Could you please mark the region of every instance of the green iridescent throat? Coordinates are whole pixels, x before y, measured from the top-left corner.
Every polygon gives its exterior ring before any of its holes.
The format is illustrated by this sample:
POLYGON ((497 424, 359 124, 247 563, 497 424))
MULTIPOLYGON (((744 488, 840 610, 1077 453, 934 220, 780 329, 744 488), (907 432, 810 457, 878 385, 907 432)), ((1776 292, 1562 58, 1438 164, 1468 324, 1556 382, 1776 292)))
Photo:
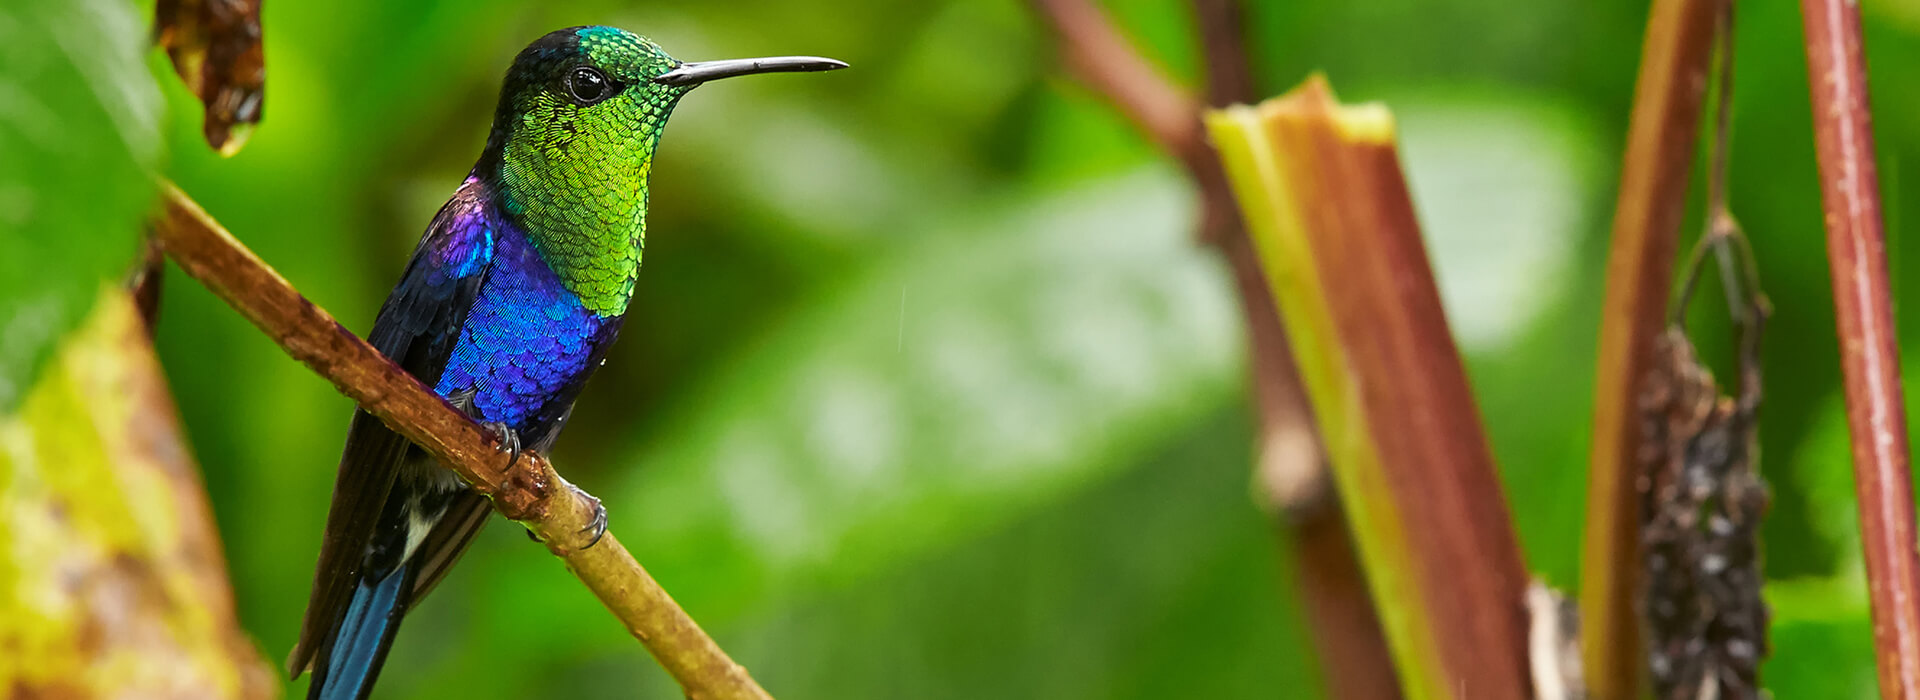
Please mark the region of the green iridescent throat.
POLYGON ((642 258, 651 158, 668 117, 685 89, 653 84, 646 73, 673 61, 656 47, 631 35, 581 34, 581 45, 586 60, 626 86, 620 93, 592 105, 580 106, 554 89, 532 84, 511 97, 511 113, 500 115, 513 122, 500 148, 498 183, 505 212, 522 228, 541 257, 588 310, 605 317, 625 314, 642 258))

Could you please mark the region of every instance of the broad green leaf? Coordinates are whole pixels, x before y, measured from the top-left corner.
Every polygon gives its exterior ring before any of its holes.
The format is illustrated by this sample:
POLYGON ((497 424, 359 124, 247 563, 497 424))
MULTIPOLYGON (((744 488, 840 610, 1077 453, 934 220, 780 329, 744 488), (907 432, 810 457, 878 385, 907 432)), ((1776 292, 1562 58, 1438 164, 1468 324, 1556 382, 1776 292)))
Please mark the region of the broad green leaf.
POLYGON ((660 434, 639 441, 633 481, 614 495, 630 519, 627 537, 665 544, 648 558, 664 571, 699 572, 698 597, 722 600, 804 580, 855 581, 890 563, 974 535, 1104 475, 1199 411, 1215 406, 1233 386, 1236 318, 1214 262, 1187 239, 1187 215, 1176 182, 1158 173, 1095 184, 1030 205, 972 218, 964 234, 938 236, 857 278, 746 351, 706 391, 660 434))
MULTIPOLYGON (((1125 473, 917 565, 874 576, 857 587, 799 598, 777 610, 752 616, 721 639, 776 696, 799 698, 1019 698, 1134 700, 1180 697, 1209 698, 1314 697, 1316 671, 1280 554, 1263 516, 1247 502, 1244 466, 1251 458, 1247 422, 1231 402, 1188 426, 1182 437, 1125 466, 1125 473)), ((600 698, 632 697, 635 685, 672 695, 663 677, 610 656, 568 672, 567 693, 600 698)))
POLYGON ((158 158, 158 94, 141 57, 148 44, 144 19, 133 4, 120 0, 75 0, 52 2, 11 2, 0 8, 0 412, 13 406, 57 341, 89 309, 102 280, 121 274, 136 252, 136 239, 152 190, 149 171, 158 158))

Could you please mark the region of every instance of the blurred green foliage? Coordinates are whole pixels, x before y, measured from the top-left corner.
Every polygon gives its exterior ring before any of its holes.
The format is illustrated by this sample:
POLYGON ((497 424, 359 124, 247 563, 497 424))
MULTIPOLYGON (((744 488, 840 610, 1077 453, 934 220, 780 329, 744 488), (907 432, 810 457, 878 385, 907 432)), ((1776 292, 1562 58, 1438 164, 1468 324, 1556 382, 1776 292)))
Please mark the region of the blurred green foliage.
POLYGON ((123 0, 74 0, 48 3, 22 2, 0 7, 0 240, 7 248, 0 252, 0 415, 10 411, 33 383, 34 371, 50 357, 57 341, 86 315, 103 278, 121 274, 136 249, 140 223, 152 194, 148 171, 157 164, 161 146, 159 90, 141 68, 144 18, 123 0))
MULTIPOLYGON (((152 51, 147 68, 166 94, 162 170, 320 305, 364 331, 425 223, 479 152, 504 66, 526 41, 567 24, 613 23, 651 36, 685 59, 813 52, 850 61, 849 72, 725 82, 693 93, 680 108, 656 162, 649 255, 623 341, 590 387, 555 457, 573 480, 607 499, 614 527, 666 586, 773 692, 784 697, 1310 697, 1317 672, 1290 594, 1290 564, 1246 496, 1250 457, 1237 312, 1221 265, 1190 242, 1191 206, 1175 171, 1100 102, 1059 74, 1045 36, 1018 1, 678 3, 342 2, 266 4, 267 117, 243 153, 220 160, 198 140, 199 106, 152 51)), ((1386 100, 1399 116, 1409 174, 1531 567, 1562 588, 1577 581, 1591 382, 1609 217, 1646 4, 1369 1, 1349 3, 1247 3, 1257 78, 1270 95, 1323 68, 1348 100, 1386 100)), ((1742 7, 1731 197, 1757 248, 1777 313, 1768 341, 1762 463, 1778 494, 1765 534, 1778 652, 1764 679, 1784 697, 1870 695, 1872 682, 1797 7, 1767 2, 1742 7)), ((273 658, 293 644, 350 404, 196 285, 172 275, 160 314, 159 343, 223 530, 243 622, 273 658)), ((382 680, 383 697, 677 697, 667 680, 562 568, 509 527, 495 526, 408 624, 382 680)), ((10 248, 0 299, 0 367, 15 367, 27 295, 109 272, 141 198, 117 197, 55 226, 19 227, 19 196, 93 197, 148 161, 140 140, 23 141, 26 101, 0 90, 0 231, 27 230, 27 257, 10 248), (39 143, 38 157, 16 162, 16 143, 39 143)), ((1920 91, 1920 11, 1899 0, 1865 0, 1896 275, 1920 142, 1920 91)), ((45 42, 1 49, 0 89, 23 89, 81 122, 102 93, 72 79, 95 54, 45 42), (21 86, 22 56, 57 68, 21 86)), ((1106 4, 1158 62, 1192 82, 1199 60, 1184 2, 1111 0, 1106 4)), ((1703 303, 1694 316, 1707 358, 1728 356, 1723 311, 1703 303)), ((87 46, 135 40, 138 27, 91 35, 87 46)))

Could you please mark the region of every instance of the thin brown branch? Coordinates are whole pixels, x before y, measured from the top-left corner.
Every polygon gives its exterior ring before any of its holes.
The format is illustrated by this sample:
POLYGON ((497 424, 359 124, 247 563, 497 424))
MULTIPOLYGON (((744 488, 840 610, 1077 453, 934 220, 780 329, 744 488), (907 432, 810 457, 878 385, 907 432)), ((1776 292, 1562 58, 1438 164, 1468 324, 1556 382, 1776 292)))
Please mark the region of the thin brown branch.
MULTIPOLYGON (((1195 177, 1207 210, 1204 220, 1218 227, 1210 239, 1228 263, 1234 278, 1245 325, 1259 428, 1256 479, 1264 504, 1304 528, 1314 526, 1320 537, 1345 539, 1345 527, 1318 527, 1322 519, 1341 517, 1328 495, 1325 459, 1294 362, 1289 341, 1229 186, 1213 149, 1201 144, 1208 178, 1195 177)), ((1238 0, 1194 0, 1193 8, 1206 61, 1209 104, 1219 107, 1256 100, 1241 24, 1242 8, 1238 0)), ((1338 547, 1301 547, 1302 551, 1340 557, 1338 547)), ((1326 562, 1335 569, 1355 567, 1349 543, 1344 562, 1326 562)), ((1371 610, 1340 612, 1372 618, 1371 610)))
POLYGON ((155 223, 155 236, 170 258, 247 318, 292 357, 304 363, 389 426, 410 439, 489 498, 500 513, 526 526, 591 590, 684 689, 688 697, 697 700, 770 697, 704 633, 609 532, 595 545, 587 541, 597 501, 561 478, 543 456, 527 451, 516 462, 497 449, 493 433, 477 425, 303 296, 177 189, 165 186, 165 212, 155 223))
POLYGON ((1131 44, 1096 6, 1087 0, 1032 0, 1032 4, 1043 15, 1057 36, 1062 59, 1077 78, 1115 105, 1119 112, 1156 143, 1188 165, 1206 159, 1202 154, 1206 149, 1198 116, 1200 104, 1189 92, 1175 84, 1136 51, 1131 44))
POLYGON ((1250 102, 1257 98, 1245 34, 1245 11, 1239 0, 1192 0, 1193 7, 1206 69, 1207 103, 1217 107, 1250 102))
POLYGON ((1581 596, 1584 666, 1593 696, 1605 700, 1637 697, 1644 687, 1645 667, 1635 593, 1639 580, 1638 505, 1634 489, 1640 428, 1636 417, 1640 390, 1652 364, 1655 344, 1664 324, 1712 48, 1718 0, 1655 0, 1648 20, 1613 225, 1599 352, 1581 596))
POLYGON ((1900 378, 1899 351, 1891 299, 1858 3, 1847 0, 1802 0, 1816 140, 1848 418, 1852 442, 1856 486, 1870 594, 1882 698, 1920 699, 1920 557, 1917 553, 1907 428, 1900 378))
POLYGON ((1294 518, 1282 531, 1298 564, 1296 574, 1302 605, 1321 668, 1327 697, 1358 700, 1390 700, 1402 697, 1400 682, 1393 670, 1392 655, 1381 629, 1381 621, 1369 594, 1365 573, 1355 553, 1351 529, 1336 500, 1325 497, 1326 506, 1305 517, 1294 518))
POLYGON ((1201 104, 1190 92, 1176 84, 1142 56, 1103 13, 1090 0, 1030 0, 1055 33, 1063 61, 1081 82, 1109 101, 1146 136, 1181 162, 1195 183, 1203 199, 1201 231, 1202 239, 1218 243, 1229 236, 1226 229, 1237 226, 1233 199, 1213 151, 1205 141, 1199 116, 1201 104))

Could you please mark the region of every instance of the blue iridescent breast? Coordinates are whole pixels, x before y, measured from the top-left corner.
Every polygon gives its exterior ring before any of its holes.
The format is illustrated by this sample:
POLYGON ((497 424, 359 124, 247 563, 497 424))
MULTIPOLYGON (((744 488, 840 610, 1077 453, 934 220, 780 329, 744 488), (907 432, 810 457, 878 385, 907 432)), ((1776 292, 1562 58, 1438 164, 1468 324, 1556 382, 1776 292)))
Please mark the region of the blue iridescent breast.
POLYGON ((576 295, 568 291, 523 235, 511 230, 492 236, 492 266, 461 328, 459 338, 434 390, 449 397, 472 391, 472 404, 482 421, 503 423, 521 432, 541 431, 557 421, 578 392, 617 327, 617 319, 598 316, 585 308, 576 295))

